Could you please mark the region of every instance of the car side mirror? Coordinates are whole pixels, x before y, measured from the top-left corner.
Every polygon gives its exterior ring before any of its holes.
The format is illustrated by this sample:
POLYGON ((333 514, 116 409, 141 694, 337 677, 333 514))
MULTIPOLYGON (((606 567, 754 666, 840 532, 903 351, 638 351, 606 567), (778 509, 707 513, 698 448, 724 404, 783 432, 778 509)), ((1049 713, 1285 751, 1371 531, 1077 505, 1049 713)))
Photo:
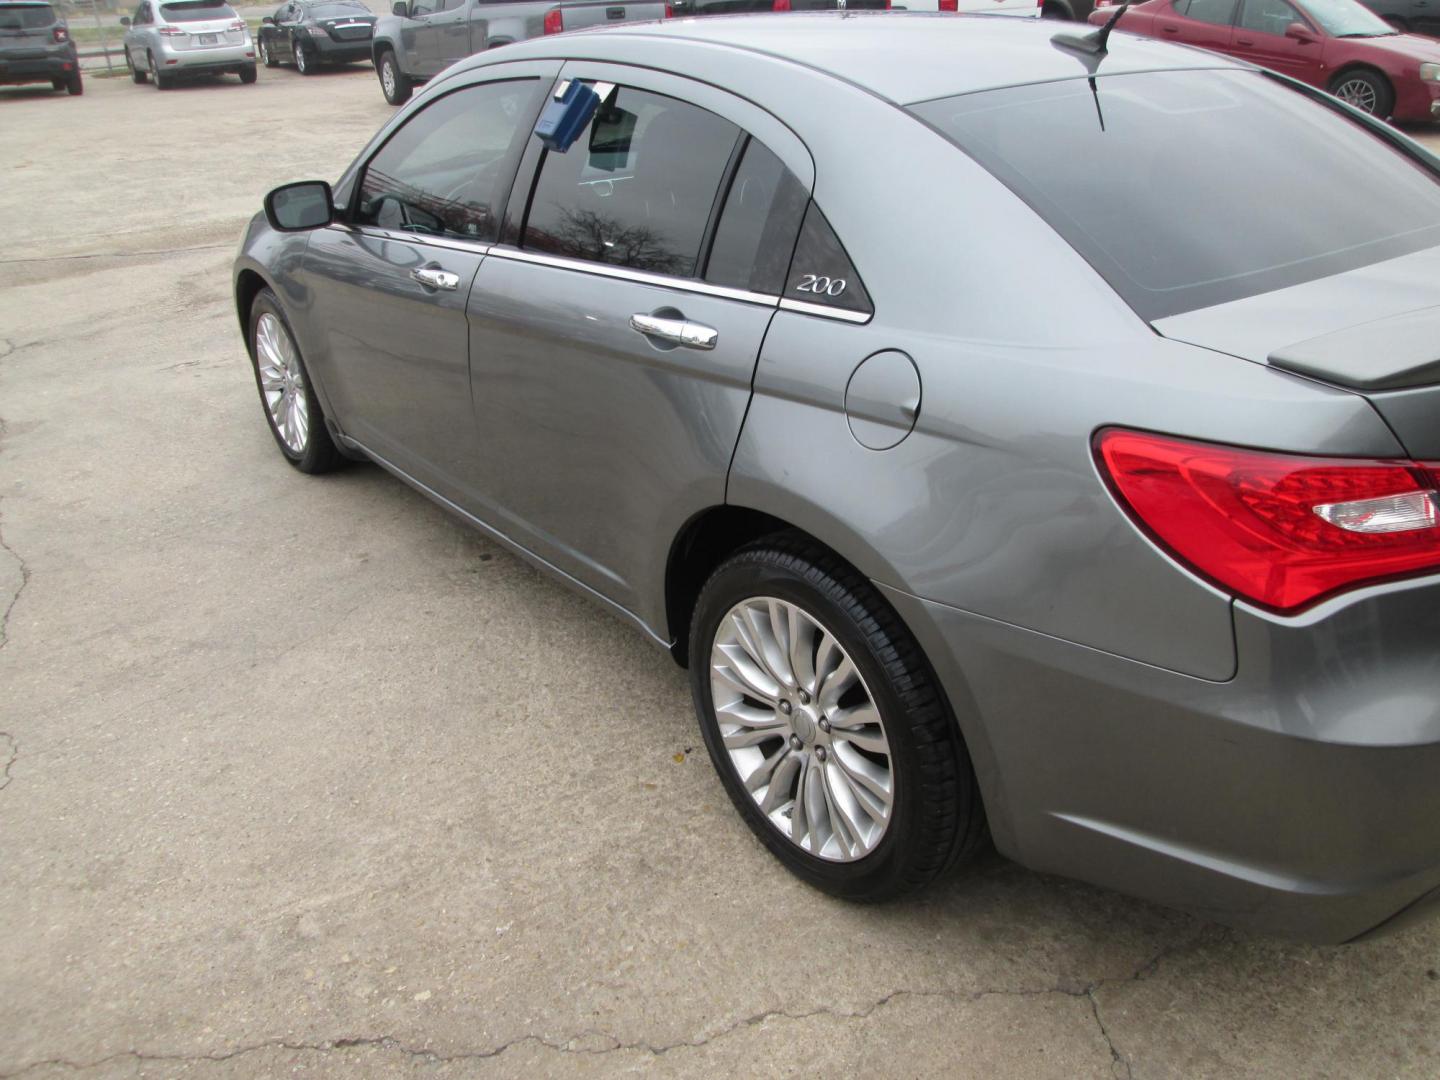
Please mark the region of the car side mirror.
POLYGON ((274 229, 283 232, 307 231, 329 225, 335 215, 331 186, 325 181, 303 181, 278 187, 265 196, 264 207, 267 220, 274 229))
POLYGON ((131 20, 129 16, 122 16, 119 20, 119 25, 122 27, 129 27, 131 24, 131 20))
POLYGON ((266 15, 262 17, 261 21, 262 25, 274 25, 274 17, 266 15))
POLYGON ((1286 28, 1284 36, 1303 44, 1313 43, 1318 40, 1314 32, 1300 22, 1291 22, 1286 28))
POLYGON ((410 12, 408 3, 403 0, 398 0, 393 4, 392 11, 393 15, 401 17, 408 17, 410 12))

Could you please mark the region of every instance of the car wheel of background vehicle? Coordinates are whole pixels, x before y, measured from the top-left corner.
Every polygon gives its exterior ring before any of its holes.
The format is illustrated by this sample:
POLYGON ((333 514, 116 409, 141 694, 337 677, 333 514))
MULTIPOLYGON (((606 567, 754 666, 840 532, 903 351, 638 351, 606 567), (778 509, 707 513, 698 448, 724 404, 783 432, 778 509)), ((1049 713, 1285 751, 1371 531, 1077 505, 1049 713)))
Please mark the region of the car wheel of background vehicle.
POLYGON ((333 470, 345 460, 332 440, 294 338, 282 314, 275 294, 267 288, 258 293, 250 314, 249 343, 258 391, 274 438, 289 462, 302 472, 313 474, 333 470))
POLYGON ((271 68, 278 66, 278 61, 275 60, 270 50, 267 39, 262 38, 259 43, 260 58, 266 67, 271 68))
POLYGON ((1379 73, 1363 69, 1352 69, 1335 76, 1330 85, 1330 93, 1356 108, 1382 119, 1388 118, 1393 107, 1394 93, 1388 81, 1379 73))
POLYGON ((170 80, 168 76, 163 76, 160 72, 156 63, 153 53, 147 53, 147 59, 150 76, 157 90, 164 91, 170 89, 170 80))
POLYGON ((381 53, 377 71, 385 98, 390 105, 397 106, 404 104, 412 94, 413 88, 411 81, 400 71, 393 51, 387 49, 381 53))
POLYGON ((1042 4, 1041 17, 1045 19, 1072 21, 1074 17, 1073 13, 1064 6, 1053 1, 1042 4))
POLYGON ((824 891, 853 900, 881 900, 915 891, 976 850, 985 836, 984 816, 972 767, 936 681, 912 636, 873 585, 844 561, 797 534, 783 533, 756 542, 725 561, 704 584, 692 621, 690 667, 692 693, 706 747, 731 800, 764 845, 798 876, 824 891))
POLYGON ((125 51, 126 64, 128 69, 133 83, 138 84, 144 84, 147 80, 147 74, 145 71, 135 67, 133 60, 127 47, 125 51))
POLYGON ((65 89, 67 85, 66 81, 64 79, 56 78, 51 80, 53 90, 58 91, 65 89))
POLYGON ((78 96, 83 94, 83 84, 81 74, 77 71, 71 75, 68 81, 64 85, 70 96, 78 96))
POLYGON ((309 48, 297 40, 293 44, 293 50, 296 68, 299 73, 303 75, 313 74, 315 64, 313 55, 309 48))
POLYGON ((242 67, 238 73, 242 84, 255 84, 258 78, 258 71, 256 65, 250 64, 242 67))

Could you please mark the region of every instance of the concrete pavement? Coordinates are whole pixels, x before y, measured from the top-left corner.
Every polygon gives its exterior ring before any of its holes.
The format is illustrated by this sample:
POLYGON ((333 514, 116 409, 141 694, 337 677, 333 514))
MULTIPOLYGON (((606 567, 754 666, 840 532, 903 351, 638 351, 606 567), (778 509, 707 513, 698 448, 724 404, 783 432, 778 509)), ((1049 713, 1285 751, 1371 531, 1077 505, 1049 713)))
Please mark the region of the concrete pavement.
POLYGON ((90 80, 84 98, 2 90, 4 238, 0 274, 0 1077, 831 1075, 1022 1077, 1419 1076, 1440 1073, 1440 922, 1359 947, 1311 948, 1241 935, 1085 885, 1038 876, 992 857, 908 904, 850 907, 802 887, 759 848, 726 801, 700 746, 683 673, 633 632, 470 532, 373 467, 311 480, 285 466, 266 431, 230 304, 228 266, 241 225, 273 184, 337 173, 389 112, 369 71, 301 77, 287 71, 162 93, 121 80, 90 80))

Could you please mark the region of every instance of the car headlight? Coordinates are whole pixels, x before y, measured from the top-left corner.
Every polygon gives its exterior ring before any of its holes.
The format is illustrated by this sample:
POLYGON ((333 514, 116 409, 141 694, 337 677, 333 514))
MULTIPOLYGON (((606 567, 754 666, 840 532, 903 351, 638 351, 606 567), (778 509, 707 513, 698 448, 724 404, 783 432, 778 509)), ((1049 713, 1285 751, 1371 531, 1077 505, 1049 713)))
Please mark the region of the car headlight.
POLYGON ((1422 63, 1420 66, 1420 76, 1422 80, 1440 82, 1440 63, 1422 63))

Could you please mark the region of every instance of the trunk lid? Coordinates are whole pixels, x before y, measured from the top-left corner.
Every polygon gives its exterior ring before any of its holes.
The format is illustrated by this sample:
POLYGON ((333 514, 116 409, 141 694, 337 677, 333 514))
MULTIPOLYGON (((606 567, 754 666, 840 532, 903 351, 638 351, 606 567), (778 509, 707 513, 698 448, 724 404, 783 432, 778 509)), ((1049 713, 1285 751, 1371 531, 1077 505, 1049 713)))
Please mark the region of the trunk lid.
POLYGON ((1152 325, 1160 335, 1260 363, 1365 395, 1412 456, 1429 460, 1440 459, 1440 249, 1434 248, 1322 279, 1159 320, 1152 325))

